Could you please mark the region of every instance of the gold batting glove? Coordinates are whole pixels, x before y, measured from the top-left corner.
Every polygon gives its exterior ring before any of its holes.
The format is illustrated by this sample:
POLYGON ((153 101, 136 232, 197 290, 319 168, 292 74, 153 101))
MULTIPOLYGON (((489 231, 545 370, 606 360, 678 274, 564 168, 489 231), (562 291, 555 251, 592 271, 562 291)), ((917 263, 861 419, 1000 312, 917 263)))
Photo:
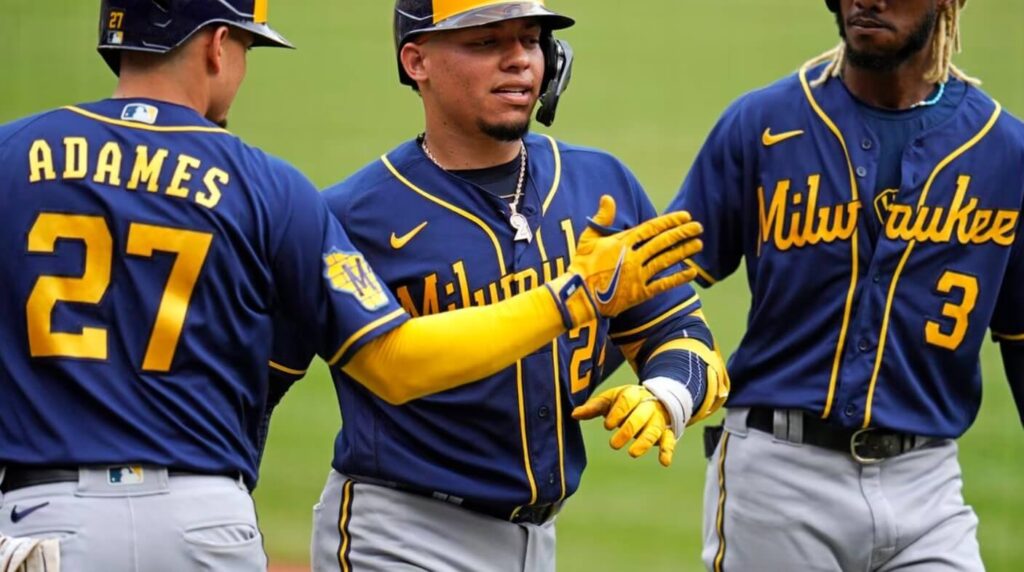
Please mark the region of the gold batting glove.
POLYGON ((693 221, 689 213, 681 211, 660 216, 641 223, 635 227, 617 232, 613 227, 616 211, 615 201, 610 195, 603 195, 600 200, 599 210, 590 220, 587 228, 580 236, 574 258, 568 269, 582 278, 591 302, 601 316, 612 317, 663 292, 692 280, 696 277, 697 269, 687 267, 655 279, 656 275, 700 252, 704 246, 697 237, 703 232, 701 224, 693 221))
POLYGON ((635 437, 635 441, 628 450, 630 456, 636 458, 644 454, 656 443, 659 447, 659 462, 666 467, 670 466, 676 444, 676 436, 669 426, 669 414, 661 402, 647 389, 639 385, 626 385, 609 389, 591 398, 584 404, 575 408, 572 414, 573 418, 581 421, 605 415, 604 427, 609 430, 619 428, 610 438, 610 446, 617 451, 635 437))

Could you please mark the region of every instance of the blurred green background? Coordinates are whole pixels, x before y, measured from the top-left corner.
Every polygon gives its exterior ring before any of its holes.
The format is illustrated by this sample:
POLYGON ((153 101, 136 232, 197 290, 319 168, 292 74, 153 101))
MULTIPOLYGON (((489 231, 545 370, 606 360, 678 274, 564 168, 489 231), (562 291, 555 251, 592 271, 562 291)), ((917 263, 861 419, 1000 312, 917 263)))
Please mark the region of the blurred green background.
MULTIPOLYGON (((811 0, 646 0, 638 3, 607 0, 550 0, 550 6, 576 18, 578 25, 560 35, 573 43, 577 56, 572 88, 562 102, 553 134, 564 140, 611 150, 634 169, 659 208, 667 205, 714 120, 734 97, 795 70, 800 63, 835 44, 835 23, 820 1, 811 0)), ((233 111, 230 128, 242 137, 294 163, 322 187, 337 181, 422 129, 419 100, 397 82, 391 41, 389 0, 304 0, 270 2, 271 23, 300 47, 299 51, 259 50, 251 54, 248 78, 233 111)), ((700 507, 704 468, 698 428, 685 435, 672 469, 661 469, 652 457, 634 461, 607 448, 605 432, 595 423, 587 429, 591 462, 581 489, 558 520, 560 570, 699 570, 700 507)), ((115 81, 94 50, 98 0, 0 0, 0 122, 55 106, 107 97, 115 81)), ((317 367, 286 399, 275 418, 256 497, 268 551, 273 563, 307 563, 312 509, 328 471, 333 437, 341 420, 325 369, 317 367)), ((966 497, 980 515, 980 541, 989 570, 1011 571, 1024 569, 1024 478, 1024 440, 995 347, 988 343, 984 351, 985 397, 978 421, 961 442, 966 497)), ((984 80, 986 89, 1012 112, 1024 115, 1024 3, 1019 0, 970 1, 963 20, 964 52, 957 60, 964 69, 984 80)), ((748 303, 744 277, 738 275, 703 294, 709 317, 726 351, 734 349, 742 335, 748 303)), ((627 381, 625 370, 614 381, 627 381)))

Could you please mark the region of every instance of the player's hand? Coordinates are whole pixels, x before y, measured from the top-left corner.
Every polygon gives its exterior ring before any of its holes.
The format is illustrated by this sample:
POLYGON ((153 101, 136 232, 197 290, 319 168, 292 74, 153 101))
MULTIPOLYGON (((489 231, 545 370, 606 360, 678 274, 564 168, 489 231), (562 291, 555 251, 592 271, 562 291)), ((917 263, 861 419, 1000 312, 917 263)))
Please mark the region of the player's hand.
POLYGON ((701 251, 704 244, 697 238, 703 230, 699 222, 693 222, 689 213, 680 211, 653 218, 632 228, 618 232, 612 231, 616 210, 615 200, 610 196, 604 194, 601 198, 599 209, 579 239, 576 254, 568 270, 581 276, 598 311, 603 316, 612 317, 667 290, 693 280, 698 272, 693 268, 678 269, 656 279, 657 275, 701 251))
POLYGON ((59 541, 55 539, 44 539, 25 537, 10 537, 0 534, 0 572, 38 572, 55 571, 60 569, 60 554, 59 541))
POLYGON ((605 415, 604 427, 609 430, 619 428, 610 438, 610 446, 618 451, 635 436, 635 440, 628 450, 629 455, 635 458, 644 454, 656 443, 659 447, 659 462, 666 467, 671 465, 677 438, 669 426, 669 414, 661 402, 647 389, 640 385, 626 385, 609 389, 591 398, 584 404, 575 408, 572 414, 574 419, 585 420, 605 415))

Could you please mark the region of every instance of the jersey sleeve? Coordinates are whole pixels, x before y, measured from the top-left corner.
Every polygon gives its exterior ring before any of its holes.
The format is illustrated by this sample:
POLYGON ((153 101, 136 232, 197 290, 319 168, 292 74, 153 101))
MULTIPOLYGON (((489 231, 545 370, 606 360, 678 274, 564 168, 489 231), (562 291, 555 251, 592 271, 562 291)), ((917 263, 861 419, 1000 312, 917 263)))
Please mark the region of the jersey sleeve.
POLYGON ((338 221, 329 211, 326 204, 312 183, 294 169, 281 162, 276 170, 285 190, 278 205, 272 205, 272 215, 280 219, 280 228, 273 241, 272 267, 277 293, 278 306, 271 369, 286 375, 304 371, 314 353, 319 355, 332 366, 342 366, 363 345, 403 323, 408 317, 374 272, 362 254, 352 244, 338 221))
POLYGON ((992 334, 994 340, 1001 343, 1024 346, 1024 234, 1018 225, 1017 234, 1009 258, 1008 266, 1003 278, 990 326, 992 334))
POLYGON ((741 121, 742 99, 728 109, 710 133, 676 196, 666 211, 686 210, 704 226, 703 251, 692 258, 692 264, 698 268, 698 282, 704 286, 710 286, 734 272, 738 266, 743 254, 743 233, 757 229, 746 229, 743 214, 743 190, 753 183, 752 160, 748 160, 744 145, 741 121))

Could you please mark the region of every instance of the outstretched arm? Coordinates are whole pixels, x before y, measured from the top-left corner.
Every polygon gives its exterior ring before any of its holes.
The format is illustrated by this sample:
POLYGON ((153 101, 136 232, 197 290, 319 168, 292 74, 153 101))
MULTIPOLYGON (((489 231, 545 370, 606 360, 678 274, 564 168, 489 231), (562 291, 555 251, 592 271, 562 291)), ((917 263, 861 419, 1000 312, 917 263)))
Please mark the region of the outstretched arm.
MULTIPOLYGON (((538 288, 489 306, 468 308, 413 319, 363 346, 342 369, 388 403, 399 404, 474 381, 498 372, 567 330, 605 316, 610 317, 694 278, 695 272, 689 269, 664 272, 699 251, 703 244, 695 238, 703 229, 685 213, 672 213, 645 222, 633 228, 609 236, 589 227, 581 236, 575 258, 567 273, 538 288)), ((615 202, 606 195, 593 222, 598 229, 612 225, 615 213, 615 202)))

